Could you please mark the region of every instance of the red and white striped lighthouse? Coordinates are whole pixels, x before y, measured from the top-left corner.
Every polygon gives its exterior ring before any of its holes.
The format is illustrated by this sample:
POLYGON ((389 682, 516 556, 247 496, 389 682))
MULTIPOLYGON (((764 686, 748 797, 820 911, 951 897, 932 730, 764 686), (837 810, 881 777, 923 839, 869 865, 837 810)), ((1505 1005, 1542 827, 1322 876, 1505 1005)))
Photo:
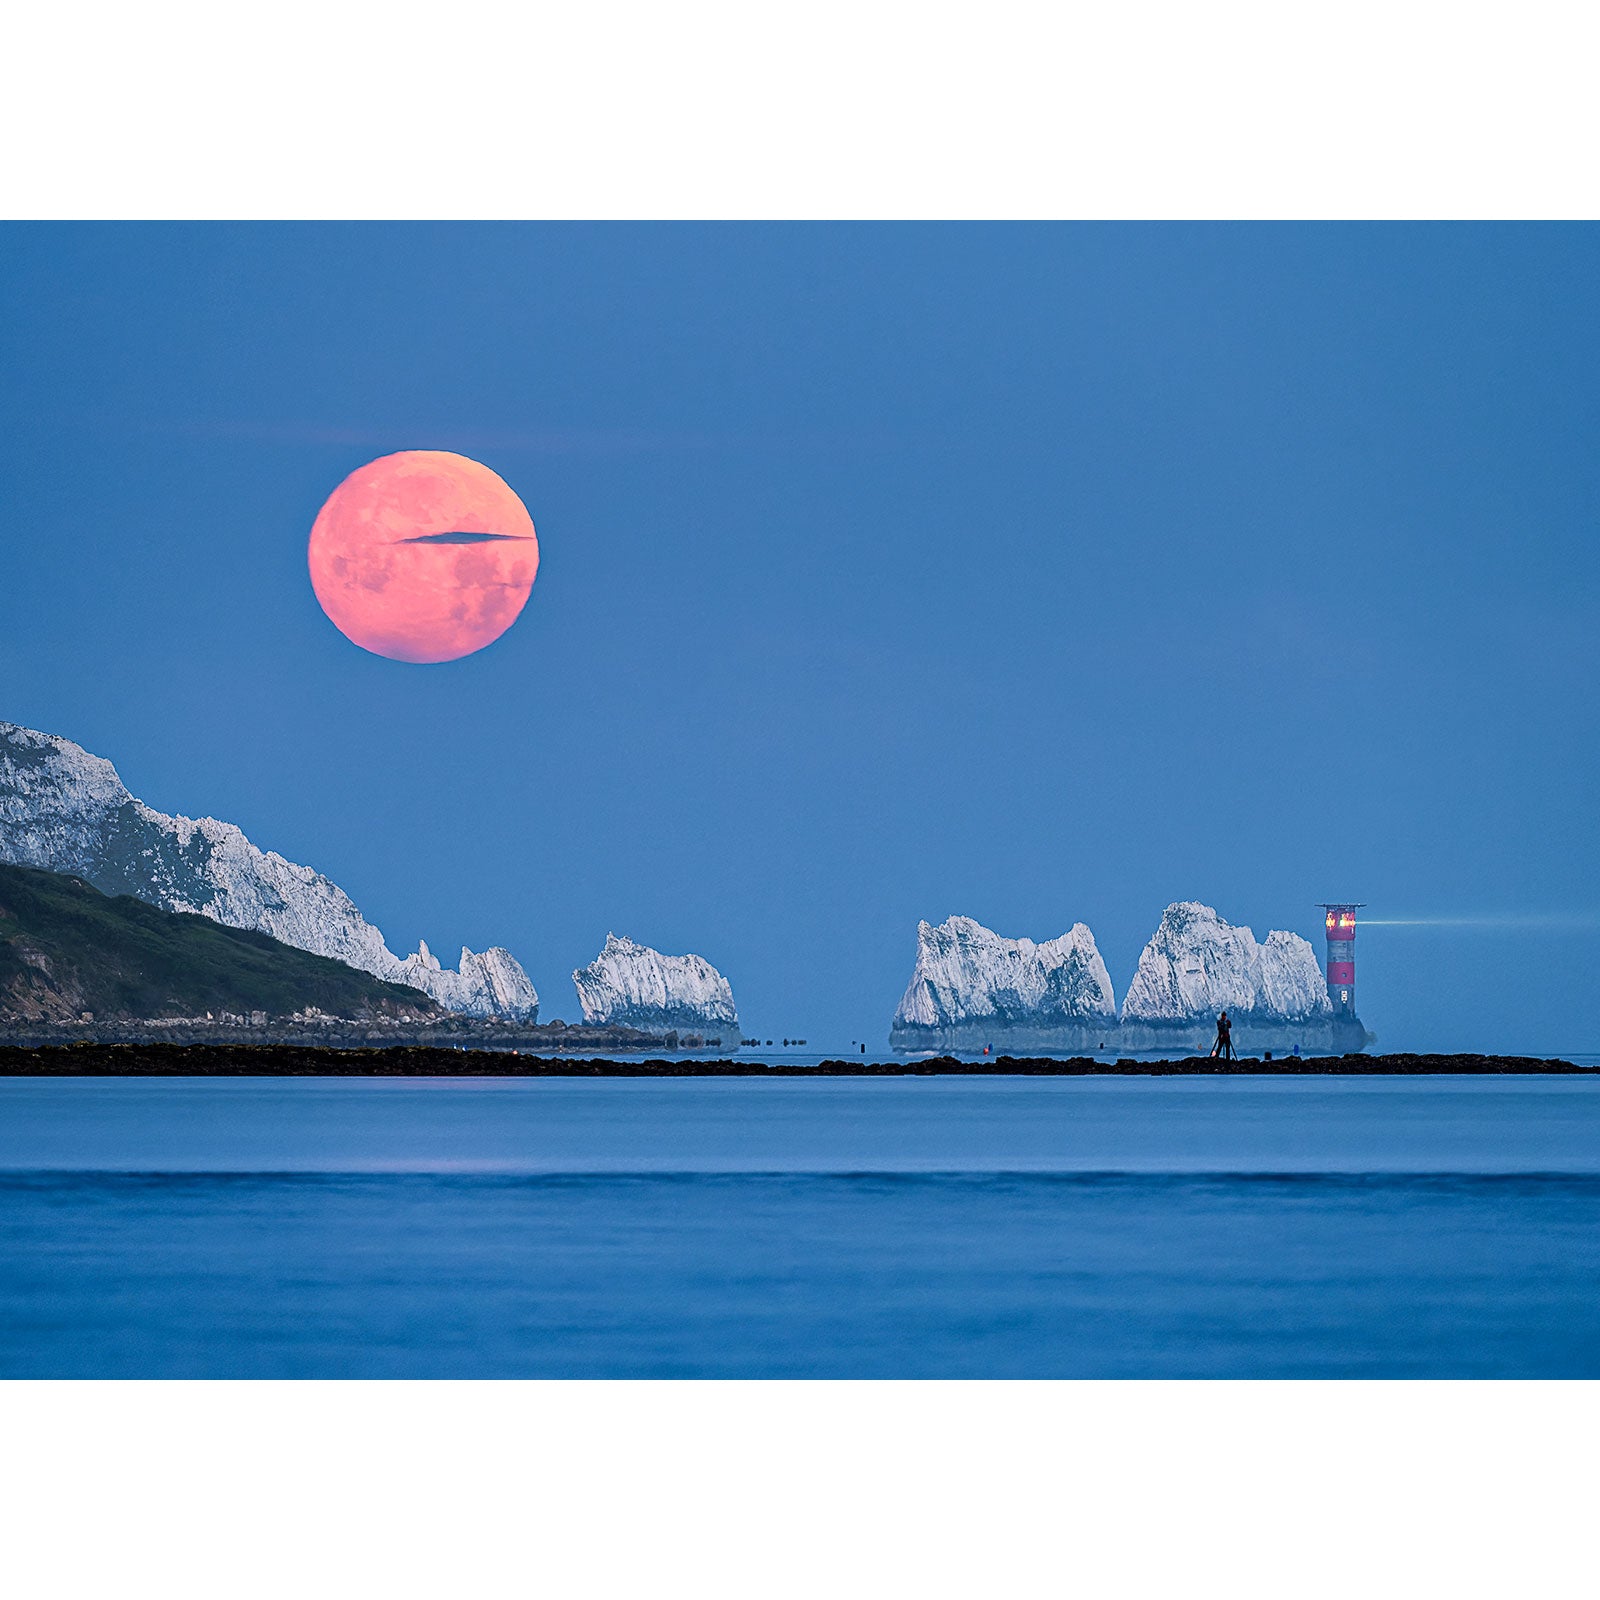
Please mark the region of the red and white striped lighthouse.
POLYGON ((1326 973, 1329 997, 1336 1016, 1354 1017, 1355 1012, 1355 979, 1354 946, 1356 930, 1356 913, 1366 903, 1323 903, 1327 948, 1326 973))

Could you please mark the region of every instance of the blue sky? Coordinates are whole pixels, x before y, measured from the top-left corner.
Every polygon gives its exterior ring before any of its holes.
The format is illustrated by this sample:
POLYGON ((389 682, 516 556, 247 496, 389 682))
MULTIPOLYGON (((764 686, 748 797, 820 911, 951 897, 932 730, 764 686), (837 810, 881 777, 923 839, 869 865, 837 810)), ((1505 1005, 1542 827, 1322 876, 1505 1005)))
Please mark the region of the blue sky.
POLYGON ((0 258, 5 557, 0 593, 0 716, 67 735, 114 760, 134 791, 162 809, 215 814, 339 881, 396 947, 507 944, 531 970, 549 1017, 577 1015, 569 974, 612 930, 719 964, 756 1030, 880 1044, 911 965, 916 919, 965 912, 1014 937, 1093 926, 1120 996, 1166 902, 1198 897, 1234 921, 1317 934, 1316 901, 1348 895, 1391 917, 1522 918, 1515 926, 1371 928, 1359 942, 1361 1012, 1383 1046, 1600 1049, 1595 630, 1600 604, 1600 236, 1592 226, 740 226, 7 226, 0 258), (488 463, 522 495, 541 534, 541 574, 523 618, 497 645, 458 663, 416 668, 363 654, 322 617, 305 574, 305 539, 321 501, 354 466, 400 448, 456 449, 488 463))

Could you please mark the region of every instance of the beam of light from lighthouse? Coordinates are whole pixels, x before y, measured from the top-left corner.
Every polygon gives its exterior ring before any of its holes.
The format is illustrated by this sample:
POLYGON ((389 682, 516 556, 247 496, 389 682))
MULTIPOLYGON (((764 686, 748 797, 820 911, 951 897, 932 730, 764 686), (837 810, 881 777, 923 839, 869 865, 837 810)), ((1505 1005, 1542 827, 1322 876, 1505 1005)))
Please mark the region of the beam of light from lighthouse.
POLYGON ((1361 930, 1386 927, 1394 928, 1478 929, 1512 931, 1553 931, 1595 929, 1600 928, 1600 910, 1586 912, 1502 914, 1469 916, 1363 918, 1360 923, 1361 930))

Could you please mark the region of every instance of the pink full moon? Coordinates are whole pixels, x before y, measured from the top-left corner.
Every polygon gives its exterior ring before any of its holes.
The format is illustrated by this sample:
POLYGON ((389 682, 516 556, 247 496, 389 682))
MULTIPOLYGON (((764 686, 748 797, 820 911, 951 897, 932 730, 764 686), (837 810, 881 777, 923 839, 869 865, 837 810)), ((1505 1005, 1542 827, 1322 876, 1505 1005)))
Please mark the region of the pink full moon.
POLYGON ((445 451, 411 450, 378 458, 353 472, 334 490, 317 516, 310 535, 307 563, 316 597, 333 624, 356 645, 381 656, 410 663, 437 663, 465 657, 495 641, 517 618, 530 595, 540 557, 534 525, 520 498, 495 472, 468 457, 445 451))

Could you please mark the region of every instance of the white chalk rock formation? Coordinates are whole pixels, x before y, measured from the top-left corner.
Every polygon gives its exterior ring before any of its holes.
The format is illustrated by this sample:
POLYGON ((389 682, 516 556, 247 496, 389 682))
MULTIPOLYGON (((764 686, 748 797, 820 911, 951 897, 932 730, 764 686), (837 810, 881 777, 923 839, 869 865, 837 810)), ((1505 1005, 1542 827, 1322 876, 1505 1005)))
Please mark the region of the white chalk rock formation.
POLYGON ((1209 1049, 1219 1013, 1226 1008, 1234 1024, 1234 1040, 1240 1048, 1290 1049, 1298 1043, 1313 1049, 1331 1049, 1333 1012, 1322 971, 1311 943, 1294 933, 1276 929, 1259 945, 1249 927, 1232 927, 1212 908, 1193 901, 1170 904, 1141 956, 1121 1011, 1121 1041, 1127 1049, 1174 1048, 1209 1049))
POLYGON ((738 1044, 741 1026, 728 979, 698 955, 670 956, 610 933, 596 960, 572 973, 586 1024, 633 1027, 655 1032, 674 1030, 719 1039, 726 1047, 738 1044))
POLYGON ((463 945, 457 971, 445 970, 423 940, 417 952, 400 963, 401 981, 424 990, 448 1009, 472 1015, 510 1017, 530 1022, 536 1019, 539 1001, 533 984, 520 964, 505 949, 497 947, 476 954, 463 945))
POLYGON ((1002 937, 968 917, 952 916, 938 926, 919 921, 915 970, 893 1019, 890 1044, 897 1049, 962 1048, 991 1043, 998 1048, 1095 1049, 1115 1025, 1115 1001, 1109 976, 1090 929, 1080 922, 1059 938, 1042 942, 1002 937))
POLYGON ((161 814, 129 794, 110 762, 58 737, 0 721, 0 861, 79 876, 106 894, 128 894, 170 910, 201 914, 227 926, 256 930, 301 949, 343 961, 380 978, 419 987, 449 1009, 474 1015, 536 1020, 538 997, 524 972, 509 952, 496 948, 476 956, 464 950, 460 972, 444 971, 425 949, 402 963, 342 890, 319 872, 258 848, 232 823, 161 814))
POLYGON ((1169 905, 1154 936, 1145 947, 1121 1008, 1124 1023, 1187 1023, 1198 1019, 1213 1022, 1224 1008, 1237 1019, 1256 1018, 1265 1021, 1306 1021, 1329 1016, 1332 1010, 1324 977, 1311 944, 1296 934, 1276 929, 1261 946, 1249 928, 1229 925, 1214 909, 1193 901, 1169 905))

